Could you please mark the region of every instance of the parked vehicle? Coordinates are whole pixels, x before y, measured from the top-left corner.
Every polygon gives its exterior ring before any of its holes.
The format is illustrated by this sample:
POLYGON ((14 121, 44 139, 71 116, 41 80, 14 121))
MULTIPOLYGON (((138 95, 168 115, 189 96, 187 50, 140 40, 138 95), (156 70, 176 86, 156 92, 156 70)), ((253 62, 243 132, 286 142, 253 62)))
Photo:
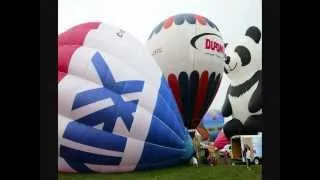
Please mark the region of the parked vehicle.
POLYGON ((261 164, 262 162, 262 133, 257 134, 259 135, 241 135, 233 136, 231 139, 231 157, 233 164, 241 163, 245 163, 246 161, 245 157, 243 156, 244 152, 245 146, 249 146, 252 151, 251 163, 257 164, 261 164))

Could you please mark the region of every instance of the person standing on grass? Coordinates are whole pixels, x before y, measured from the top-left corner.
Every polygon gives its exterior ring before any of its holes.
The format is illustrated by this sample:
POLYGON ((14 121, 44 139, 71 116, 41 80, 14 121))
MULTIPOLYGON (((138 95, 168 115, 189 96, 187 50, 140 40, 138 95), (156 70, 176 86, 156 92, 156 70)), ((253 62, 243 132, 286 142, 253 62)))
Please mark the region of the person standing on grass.
POLYGON ((246 155, 246 160, 247 168, 251 169, 250 168, 250 166, 249 168, 251 161, 251 150, 249 146, 247 146, 246 155))
POLYGON ((194 135, 193 139, 192 140, 193 145, 195 153, 196 158, 199 160, 200 158, 200 140, 194 135))
POLYGON ((209 147, 208 145, 208 154, 209 152, 207 159, 208 164, 211 166, 215 165, 215 146, 214 145, 210 145, 209 147))
POLYGON ((224 152, 224 160, 226 166, 228 163, 228 154, 227 150, 225 151, 224 152))
POLYGON ((210 153, 208 149, 208 148, 207 146, 204 150, 205 155, 204 153, 205 159, 205 163, 210 165, 209 159, 210 153))
POLYGON ((244 148, 242 156, 244 157, 245 161, 246 163, 247 161, 247 157, 246 159, 247 155, 246 157, 247 153, 247 152, 250 148, 248 144, 244 144, 244 148))

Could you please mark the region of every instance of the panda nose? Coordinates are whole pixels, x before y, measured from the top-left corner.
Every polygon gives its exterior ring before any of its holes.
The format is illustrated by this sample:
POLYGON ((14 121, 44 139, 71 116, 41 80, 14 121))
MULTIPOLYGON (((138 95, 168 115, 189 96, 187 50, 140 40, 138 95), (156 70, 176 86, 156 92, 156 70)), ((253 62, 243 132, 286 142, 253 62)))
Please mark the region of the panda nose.
POLYGON ((227 56, 225 62, 227 64, 231 63, 230 62, 230 58, 231 57, 227 56))

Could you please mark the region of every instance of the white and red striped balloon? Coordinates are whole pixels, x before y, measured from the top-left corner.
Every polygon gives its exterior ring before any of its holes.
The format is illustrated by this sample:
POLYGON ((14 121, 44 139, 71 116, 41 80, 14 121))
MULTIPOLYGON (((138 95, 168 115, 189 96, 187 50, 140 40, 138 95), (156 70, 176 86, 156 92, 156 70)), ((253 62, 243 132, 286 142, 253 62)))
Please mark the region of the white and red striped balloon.
POLYGON ((183 117, 184 123, 187 128, 192 129, 196 128, 212 102, 216 94, 219 87, 223 71, 225 58, 223 38, 216 25, 207 18, 196 14, 179 14, 167 18, 154 28, 147 41, 147 46, 149 51, 154 57, 157 63, 158 63, 167 79, 183 117))

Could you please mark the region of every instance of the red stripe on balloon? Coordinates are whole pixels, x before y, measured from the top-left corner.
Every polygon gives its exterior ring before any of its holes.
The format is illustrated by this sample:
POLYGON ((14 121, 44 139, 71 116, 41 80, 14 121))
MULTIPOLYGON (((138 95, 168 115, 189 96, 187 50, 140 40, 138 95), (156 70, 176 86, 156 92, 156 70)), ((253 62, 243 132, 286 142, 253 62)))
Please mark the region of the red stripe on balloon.
POLYGON ((169 28, 173 23, 173 17, 169 17, 164 23, 163 26, 165 29, 169 28))
POLYGON ((58 48, 58 81, 59 83, 68 72, 69 65, 71 60, 72 56, 76 50, 81 46, 79 45, 60 45, 58 48))
POLYGON ((73 45, 77 44, 78 45, 82 45, 88 32, 93 29, 97 29, 98 27, 101 23, 99 22, 89 22, 91 23, 87 23, 81 24, 70 29, 58 36, 58 45, 72 44, 73 45))
POLYGON ((194 117, 191 119, 200 119, 200 109, 201 111, 203 104, 204 106, 205 98, 207 93, 208 81, 208 71, 204 71, 201 75, 198 87, 197 94, 195 109, 195 110, 192 117, 194 117))
POLYGON ((200 24, 205 25, 207 24, 206 20, 203 16, 195 15, 196 18, 200 24))
POLYGON ((179 86, 179 83, 177 77, 173 74, 169 74, 168 78, 168 82, 174 96, 177 104, 179 108, 181 114, 182 112, 183 114, 183 106, 181 98, 181 94, 179 86))
POLYGON ((58 71, 58 84, 67 74, 68 73, 58 71))
POLYGON ((58 48, 58 71, 66 73, 68 73, 69 64, 72 56, 76 50, 77 49, 81 46, 79 45, 60 45, 58 48))
POLYGON ((68 72, 68 70, 71 58, 75 51, 81 46, 82 46, 86 37, 88 32, 93 29, 97 29, 101 23, 99 22, 89 22, 91 23, 86 23, 78 25, 66 31, 59 35, 58 40, 58 83, 68 72))

